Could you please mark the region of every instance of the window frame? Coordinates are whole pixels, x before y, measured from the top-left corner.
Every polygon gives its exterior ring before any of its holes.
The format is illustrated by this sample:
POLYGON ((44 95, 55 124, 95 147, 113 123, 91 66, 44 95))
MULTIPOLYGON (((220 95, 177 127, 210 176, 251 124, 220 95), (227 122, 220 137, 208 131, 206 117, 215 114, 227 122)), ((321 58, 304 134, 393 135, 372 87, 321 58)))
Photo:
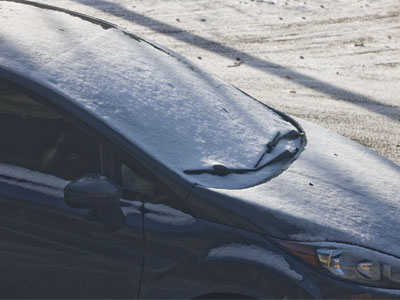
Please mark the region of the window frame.
MULTIPOLYGON (((100 135, 97 131, 93 129, 71 113, 59 106, 50 101, 44 97, 37 94, 23 86, 9 80, 5 79, 0 76, 0 82, 7 85, 38 103, 60 115, 63 119, 71 124, 81 131, 88 135, 98 144, 100 156, 100 175, 106 176, 109 172, 109 165, 107 162, 107 158, 105 150, 105 138, 100 135)), ((29 182, 32 184, 42 185, 42 183, 38 182, 29 182)), ((68 101, 68 99, 64 98, 64 101, 68 101)), ((13 178, 17 180, 20 178, 13 178)), ((38 172, 40 171, 32 170, 38 172)))

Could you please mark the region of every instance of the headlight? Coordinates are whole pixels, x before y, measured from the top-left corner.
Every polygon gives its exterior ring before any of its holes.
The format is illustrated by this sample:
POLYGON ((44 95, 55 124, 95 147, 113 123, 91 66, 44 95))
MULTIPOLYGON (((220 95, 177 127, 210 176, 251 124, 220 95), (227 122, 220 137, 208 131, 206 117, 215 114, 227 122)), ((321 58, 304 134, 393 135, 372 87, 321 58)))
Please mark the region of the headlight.
POLYGON ((316 243, 300 243, 277 240, 277 242, 281 247, 307 262, 322 272, 340 279, 366 285, 373 286, 391 288, 400 288, 400 259, 392 256, 368 249, 362 247, 338 243, 330 243, 326 242, 316 243))

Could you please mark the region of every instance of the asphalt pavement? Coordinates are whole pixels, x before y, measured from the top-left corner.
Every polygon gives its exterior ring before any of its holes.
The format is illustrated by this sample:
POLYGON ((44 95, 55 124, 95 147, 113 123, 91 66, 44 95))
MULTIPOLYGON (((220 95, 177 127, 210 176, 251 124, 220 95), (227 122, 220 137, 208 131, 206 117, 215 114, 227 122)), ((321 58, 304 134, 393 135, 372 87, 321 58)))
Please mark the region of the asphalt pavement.
POLYGON ((216 74, 249 94, 275 108, 292 115, 321 125, 361 143, 400 165, 400 2, 396 0, 329 0, 297 1, 227 0, 223 1, 203 0, 115 0, 39 0, 41 2, 81 12, 117 24, 138 35, 157 42, 183 55, 205 69, 216 74))

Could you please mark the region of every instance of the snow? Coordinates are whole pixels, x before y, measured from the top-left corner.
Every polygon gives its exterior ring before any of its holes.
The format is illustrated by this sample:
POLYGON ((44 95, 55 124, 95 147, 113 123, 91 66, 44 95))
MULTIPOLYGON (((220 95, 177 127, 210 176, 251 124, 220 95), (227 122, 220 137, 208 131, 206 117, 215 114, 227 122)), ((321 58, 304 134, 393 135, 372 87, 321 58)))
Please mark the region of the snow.
MULTIPOLYGON (((23 187, 60 198, 64 198, 64 188, 71 181, 64 180, 51 175, 35 171, 20 167, 0 163, 0 181, 3 182, 23 187)), ((133 214, 141 214, 140 207, 144 205, 144 208, 148 210, 145 216, 150 220, 158 223, 176 226, 182 226, 189 225, 195 222, 195 219, 190 215, 178 210, 163 204, 144 203, 140 201, 134 201, 126 199, 120 199, 126 206, 120 207, 125 216, 133 214)))
POLYGON ((16 166, 5 164, 0 163, 0 181, 27 188, 47 194, 52 195, 58 197, 63 197, 63 193, 64 187, 70 182, 51 175, 39 172, 16 166))
MULTIPOLYGON (((64 188, 71 181, 64 180, 51 175, 35 171, 20 167, 0 163, 0 181, 3 182, 31 189, 42 193, 60 198, 64 198, 64 188)), ((163 204, 144 203, 140 201, 134 201, 126 199, 121 199, 121 202, 128 206, 121 207, 122 212, 126 216, 133 214, 141 214, 140 207, 144 205, 144 206, 148 211, 145 216, 150 220, 158 223, 176 226, 182 226, 189 225, 195 222, 195 219, 190 215, 178 210, 163 204)))
POLYGON ((145 218, 154 222, 167 225, 178 226, 184 226, 192 224, 196 221, 192 216, 181 211, 163 204, 146 203, 139 201, 134 201, 123 199, 121 201, 125 204, 131 204, 128 206, 121 207, 121 208, 125 216, 132 214, 141 214, 140 207, 144 205, 144 207, 147 211, 145 214, 145 218))
POLYGON ((145 216, 148 219, 158 223, 177 226, 182 226, 189 225, 195 222, 195 219, 190 215, 178 210, 163 204, 144 203, 144 207, 150 211, 146 213, 145 216))
POLYGON ((33 70, 37 70, 43 65, 48 63, 54 58, 62 54, 68 49, 72 48, 86 40, 87 36, 96 35, 100 27, 75 17, 65 17, 65 13, 57 12, 50 13, 46 10, 15 3, 9 3, 2 1, 0 4, 0 22, 1 26, 0 33, 0 64, 12 67, 12 69, 28 74, 33 70), (45 30, 51 26, 54 30, 45 30), (84 27, 85 36, 81 33, 84 27))
MULTIPOLYGON (((68 15, 13 3, 1 2, 0 7, 0 64, 11 67, 69 95, 81 105, 116 129, 178 173, 185 169, 205 168, 217 163, 233 167, 247 167, 255 162, 277 130, 287 131, 291 127, 258 103, 244 100, 243 95, 217 79, 200 71, 195 67, 182 64, 142 42, 136 42, 117 30, 104 31, 97 26, 68 15)), ((308 17, 316 19, 309 22, 300 20, 303 4, 298 1, 287 6, 283 2, 271 7, 295 12, 296 22, 282 27, 276 18, 271 28, 256 25, 243 31, 243 35, 266 31, 275 33, 262 43, 264 51, 254 50, 277 59, 269 59, 243 54, 247 60, 238 68, 229 68, 229 78, 235 75, 237 84, 246 72, 254 81, 247 87, 255 89, 254 95, 302 116, 307 109, 315 120, 325 122, 358 139, 360 131, 373 131, 380 144, 389 142, 394 148, 398 143, 398 67, 396 27, 398 23, 396 13, 388 14, 395 1, 376 1, 360 9, 360 1, 355 1, 360 18, 351 13, 347 2, 342 0, 333 2, 325 1, 324 15, 313 6, 308 17), (363 32, 364 28, 357 20, 372 24, 374 20, 382 20, 378 27, 370 26, 371 41, 377 49, 356 48, 351 38, 343 42, 339 36, 363 32), (382 48, 387 46, 392 54, 382 63, 382 48), (310 55, 300 60, 298 51, 307 51, 310 55), (380 117, 369 123, 373 111, 380 117), (341 89, 349 92, 347 97, 337 93, 341 89), (359 52, 358 59, 353 62, 355 49, 359 52), (375 81, 364 76, 382 78, 375 81), (390 32, 390 40, 382 32, 390 32), (298 28, 308 28, 305 34, 298 28), (377 13, 381 7, 386 14, 377 13), (376 74, 370 70, 380 70, 376 74)), ((399 167, 349 140, 302 121, 308 135, 308 147, 287 171, 267 183, 256 187, 235 191, 226 189, 253 184, 277 171, 273 167, 251 175, 232 175, 222 178, 206 175, 185 177, 206 186, 217 187, 218 192, 241 198, 299 227, 299 233, 291 237, 303 241, 338 241, 355 243, 400 256, 400 250, 396 248, 399 208, 399 167)), ((227 58, 216 56, 210 66, 225 69, 227 58)), ((224 36, 218 30, 224 26, 215 26, 215 35, 224 36)), ((250 14, 248 18, 270 21, 250 14)), ((203 63, 211 54, 203 55, 203 63)), ((278 147, 291 146, 289 142, 278 147)), ((207 1, 200 5, 212 5, 207 1)), ((236 39, 229 42, 236 45, 236 39)))
POLYGON ((308 134, 308 144, 301 156, 281 175, 264 184, 250 188, 240 190, 212 189, 218 192, 238 199, 258 208, 267 211, 283 221, 292 224, 299 232, 289 237, 295 240, 302 241, 322 241, 345 242, 371 248, 400 257, 400 249, 398 245, 398 230, 400 226, 400 167, 370 150, 346 138, 310 123, 298 120, 308 134))
MULTIPOLYGON (((57 90, 73 99, 76 105, 81 106, 127 138, 143 150, 189 181, 208 186, 224 188, 239 188, 253 185, 279 173, 285 164, 279 163, 255 173, 217 177, 210 175, 184 175, 183 170, 208 168, 217 163, 233 168, 251 168, 265 149, 265 145, 279 131, 283 134, 294 129, 292 125, 258 102, 251 99, 233 87, 191 65, 185 64, 144 42, 139 42, 117 29, 104 30, 100 27, 65 14, 14 3, 1 3, 0 24, 2 31, 0 47, 0 63, 57 90)), ((265 156, 264 162, 274 157, 284 149, 301 146, 299 141, 282 140, 273 152, 265 156)))
POLYGON ((370 148, 400 165, 400 57, 399 12, 400 4, 398 0, 352 0, 322 0, 310 1, 298 0, 254 1, 230 0, 229 5, 224 1, 200 0, 137 1, 127 0, 100 1, 80 0, 36 0, 41 2, 81 12, 120 25, 132 32, 160 43, 194 61, 202 67, 239 87, 256 98, 288 114, 305 119, 348 137, 370 148), (229 67, 239 62, 241 66, 229 67))
POLYGON ((127 216, 133 214, 141 214, 141 212, 139 209, 143 204, 143 202, 139 201, 134 201, 125 199, 121 199, 121 202, 125 204, 129 204, 129 206, 125 206, 121 207, 121 209, 124 215, 127 216))
POLYGON ((254 245, 236 244, 227 244, 211 249, 206 257, 213 258, 228 258, 243 259, 243 260, 262 264, 268 267, 272 268, 285 274, 289 276, 294 279, 299 281, 303 279, 302 275, 291 269, 289 264, 288 264, 283 256, 266 250, 260 247, 254 245))

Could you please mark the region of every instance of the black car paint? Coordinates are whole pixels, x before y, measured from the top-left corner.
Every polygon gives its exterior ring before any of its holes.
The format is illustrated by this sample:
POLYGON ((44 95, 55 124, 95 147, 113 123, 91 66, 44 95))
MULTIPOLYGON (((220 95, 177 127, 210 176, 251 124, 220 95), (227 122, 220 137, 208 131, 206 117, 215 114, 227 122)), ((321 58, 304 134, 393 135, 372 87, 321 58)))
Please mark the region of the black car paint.
POLYGON ((238 199, 226 196, 198 185, 196 185, 185 202, 186 207, 198 218, 233 227, 245 229, 252 232, 257 232, 264 235, 271 236, 282 239, 289 239, 290 234, 294 234, 300 232, 293 224, 287 223, 283 220, 275 218, 273 214, 268 212, 265 208, 259 207, 255 204, 250 204, 238 199))
POLYGON ((272 253, 278 253, 288 261, 292 268, 307 274, 307 268, 293 258, 289 257, 257 233, 247 231, 206 221, 195 217, 192 223, 180 225, 155 222, 144 214, 144 222, 146 241, 146 252, 145 265, 141 290, 141 298, 157 298, 162 297, 187 299, 202 295, 233 294, 256 298, 271 298, 280 299, 296 288, 299 280, 293 279, 272 268, 245 257, 234 257, 227 253, 225 257, 213 257, 209 252, 219 247, 234 247, 242 245, 261 248, 272 253))
POLYGON ((136 298, 139 290, 143 258, 143 224, 141 215, 127 217, 124 228, 117 232, 112 234, 105 230, 102 226, 88 210, 71 209, 65 203, 63 199, 38 192, 31 189, 8 183, 0 182, 0 255, 0 298, 136 298))
MULTIPOLYGON (((0 184, 0 243, 3 255, 0 272, 2 278, 0 285, 1 297, 60 298, 164 298, 229 297, 282 298, 286 296, 301 297, 349 297, 353 295, 380 291, 338 281, 320 274, 277 247, 261 234, 284 238, 296 230, 291 226, 254 208, 250 209, 238 201, 218 195, 186 181, 181 177, 156 162, 147 154, 100 121, 73 103, 68 97, 41 85, 12 70, 0 66, 0 79, 12 83, 34 99, 50 107, 99 140, 102 148, 102 175, 116 177, 112 153, 119 152, 129 158, 131 163, 143 166, 170 190, 173 203, 194 220, 189 224, 159 223, 148 216, 152 212, 141 205, 140 214, 128 214, 124 228, 115 233, 106 232, 91 212, 73 209, 67 206, 61 198, 54 197, 16 185, 8 178, 0 184), (255 246, 280 255, 287 261, 291 269, 304 277, 302 281, 296 280, 273 268, 247 259, 234 257, 209 258, 210 250, 224 245, 244 245, 255 246), (86 269, 93 271, 101 265, 102 276, 89 277, 86 269), (38 261, 47 263, 37 265, 38 261)), ((80 14, 29 1, 13 1, 66 12, 109 29, 115 25, 80 14)))

